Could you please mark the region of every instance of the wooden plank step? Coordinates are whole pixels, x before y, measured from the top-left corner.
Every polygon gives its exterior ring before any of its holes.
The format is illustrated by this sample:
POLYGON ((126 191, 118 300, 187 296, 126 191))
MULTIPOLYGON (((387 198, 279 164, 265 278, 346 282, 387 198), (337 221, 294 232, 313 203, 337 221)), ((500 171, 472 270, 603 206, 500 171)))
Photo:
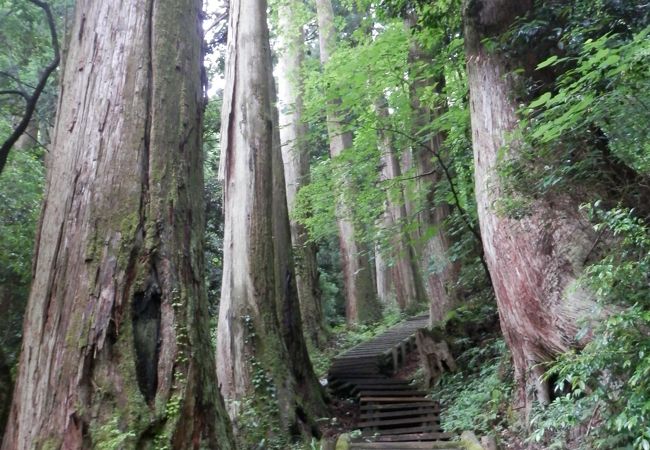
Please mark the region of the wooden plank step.
POLYGON ((345 382, 350 383, 362 384, 369 385, 388 385, 403 386, 401 385, 409 386, 411 385, 409 381, 405 380, 397 380, 389 378, 377 377, 373 378, 369 378, 365 379, 363 378, 359 379, 353 378, 346 379, 345 382))
MULTIPOLYGON (((356 384, 360 383, 371 384, 383 384, 387 381, 390 381, 390 379, 384 378, 373 377, 371 378, 335 378, 329 383, 329 387, 330 387, 342 384, 356 384)), ((400 385, 399 383, 394 385, 400 385)))
POLYGON ((375 375, 380 374, 379 369, 375 368, 365 368, 356 370, 352 370, 347 368, 333 368, 335 369, 330 369, 329 374, 334 375, 334 374, 341 375, 348 375, 352 376, 359 375, 375 375))
POLYGON ((384 418, 399 417, 416 415, 423 414, 437 414, 440 412, 440 408, 415 408, 417 409, 401 410, 396 410, 369 412, 363 413, 359 415, 360 419, 379 418, 384 418))
MULTIPOLYGON (((361 410, 378 410, 401 409, 411 408, 434 407, 439 407, 438 403, 431 400, 424 399, 411 401, 407 399, 400 398, 397 402, 390 402, 386 404, 370 404, 368 403, 364 404, 364 399, 362 399, 361 410), (406 401, 410 403, 401 403, 398 401, 406 401)), ((380 402, 382 399, 380 397, 380 402)))
POLYGON ((405 384, 379 383, 372 383, 354 382, 349 384, 353 386, 358 390, 379 391, 395 390, 404 391, 408 390, 412 391, 417 390, 416 386, 405 384))
POLYGON ((347 355, 335 358, 331 363, 335 364, 339 362, 358 361, 361 359, 365 361, 375 361, 381 357, 381 355, 376 355, 378 354, 374 353, 373 354, 367 357, 362 358, 357 355, 351 355, 349 356, 347 355))
POLYGON ((405 434, 397 435, 380 435, 374 438, 377 442, 389 442, 412 441, 442 441, 449 440, 457 436, 453 433, 435 432, 426 432, 424 433, 405 434))
POLYGON ((444 448, 440 447, 434 447, 431 442, 402 442, 398 443, 384 442, 371 442, 367 443, 353 443, 349 446, 351 450, 360 449, 358 450, 373 449, 398 450, 425 449, 439 449, 441 450, 456 449, 459 447, 451 447, 445 446, 444 448))
POLYGON ((374 354, 369 358, 363 357, 364 358, 358 357, 352 358, 340 359, 333 361, 332 366, 339 365, 348 365, 353 364, 357 365, 370 364, 378 364, 378 355, 374 354))
POLYGON ((343 369, 353 370, 360 369, 364 370, 367 368, 372 368, 379 369, 379 365, 372 363, 343 363, 339 364, 335 364, 331 366, 330 371, 334 370, 343 369))
POLYGON ((435 424, 426 424, 426 425, 411 427, 398 428, 383 430, 381 430, 378 432, 367 430, 363 432, 365 436, 372 435, 377 433, 381 436, 393 435, 406 434, 410 434, 422 432, 435 432, 442 431, 439 425, 435 424))
POLYGON ((328 379, 331 383, 337 380, 345 380, 353 378, 356 379, 364 378, 367 379, 376 379, 379 377, 383 376, 383 374, 345 374, 328 374, 328 379))
POLYGON ((381 396, 364 396, 359 398, 359 402, 374 402, 379 403, 381 402, 386 403, 407 402, 411 402, 418 403, 427 400, 420 396, 416 397, 412 397, 394 396, 389 397, 381 396))
POLYGON ((408 424, 420 424, 424 423, 439 424, 440 420, 438 414, 431 414, 427 415, 423 415, 405 418, 394 419, 386 420, 382 419, 374 420, 370 420, 357 423, 358 428, 381 427, 408 424))
POLYGON ((413 392, 418 388, 410 385, 404 385, 387 383, 377 384, 351 383, 356 391, 380 391, 378 392, 389 390, 409 391, 413 392))
POLYGON ((418 397, 421 401, 429 393, 425 391, 415 390, 393 390, 373 391, 369 391, 363 390, 359 392, 359 396, 364 397, 364 396, 383 397, 418 397))

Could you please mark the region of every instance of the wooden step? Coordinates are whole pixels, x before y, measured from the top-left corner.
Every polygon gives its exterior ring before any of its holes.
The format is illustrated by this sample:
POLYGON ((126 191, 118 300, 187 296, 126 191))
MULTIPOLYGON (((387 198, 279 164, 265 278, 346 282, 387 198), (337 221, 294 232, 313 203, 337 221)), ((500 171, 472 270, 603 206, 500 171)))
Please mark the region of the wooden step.
POLYGON ((374 438, 374 441, 379 442, 391 442, 414 441, 443 441, 452 439, 458 435, 452 433, 436 432, 427 432, 423 433, 406 434, 396 435, 380 435, 374 438))
POLYGON ((361 379, 353 378, 349 378, 344 381, 348 383, 371 385, 386 385, 405 386, 409 386, 411 385, 409 381, 401 380, 397 380, 386 377, 374 377, 372 378, 361 379))
POLYGON ((424 449, 452 450, 456 450, 460 447, 456 447, 444 446, 446 447, 435 446, 430 442, 402 442, 398 443, 384 442, 371 442, 367 443, 353 443, 349 446, 351 450, 360 449, 358 450, 367 449, 403 450, 424 449))
POLYGON ((368 392, 372 391, 377 392, 383 392, 387 390, 409 392, 416 392, 417 387, 406 385, 378 384, 374 385, 368 384, 359 384, 353 383, 354 388, 351 392, 356 393, 360 391, 368 392))
POLYGON ((415 409, 401 410, 378 411, 372 412, 366 412, 360 415, 360 419, 379 418, 383 418, 402 417, 423 414, 437 414, 440 412, 440 408, 413 408, 415 409))
POLYGON ((366 397, 370 396, 377 397, 410 397, 417 398, 420 400, 424 400, 428 392, 416 390, 371 390, 362 390, 359 394, 360 397, 366 397))
POLYGON ((369 430, 364 431, 363 434, 367 436, 376 434, 383 435, 391 435, 408 434, 412 434, 422 432, 437 432, 442 431, 439 425, 435 424, 427 424, 425 425, 410 427, 398 428, 383 430, 376 432, 369 430))
POLYGON ((386 420, 382 419, 364 421, 357 424, 358 428, 372 428, 408 424, 416 424, 429 423, 435 425, 439 425, 440 420, 438 414, 431 414, 427 415, 421 415, 412 417, 386 420))
POLYGON ((362 398, 361 410, 378 410, 401 409, 411 408, 432 407, 439 407, 438 403, 431 400, 423 399, 411 401, 406 399, 401 398, 398 400, 408 401, 408 403, 392 402, 385 404, 363 404, 364 400, 362 398))

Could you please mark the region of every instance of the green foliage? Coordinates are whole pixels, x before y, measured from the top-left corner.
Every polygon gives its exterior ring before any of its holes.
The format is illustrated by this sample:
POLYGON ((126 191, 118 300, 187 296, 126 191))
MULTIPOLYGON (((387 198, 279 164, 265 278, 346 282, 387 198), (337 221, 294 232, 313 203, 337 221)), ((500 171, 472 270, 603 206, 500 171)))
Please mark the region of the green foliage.
POLYGON ((204 165, 204 188, 205 212, 205 245, 206 283, 210 314, 214 319, 217 315, 220 295, 223 260, 223 198, 222 183, 217 179, 219 163, 219 134, 220 122, 221 94, 210 100, 205 110, 203 135, 204 165))
POLYGON ((650 134, 644 124, 650 117, 650 94, 650 76, 647 69, 647 59, 650 54, 650 28, 646 28, 627 42, 619 36, 607 34, 593 40, 587 40, 577 58, 559 58, 555 55, 541 63, 538 68, 572 62, 576 64, 575 68, 566 71, 558 81, 559 90, 554 94, 547 91, 528 106, 528 114, 533 116, 529 137, 533 144, 546 144, 584 131, 595 126, 602 129, 612 152, 631 168, 643 173, 650 173, 650 134), (538 115, 533 114, 538 108, 542 108, 538 115))
POLYGON ((22 332, 22 317, 28 294, 31 277, 31 264, 35 233, 40 210, 43 187, 44 168, 41 151, 15 151, 10 155, 7 165, 0 178, 0 301, 3 305, 2 325, 0 329, 0 344, 4 349, 10 365, 16 360, 22 332))
MULTIPOLYGON (((398 233, 406 234, 415 248, 423 247, 439 230, 432 228, 420 234, 421 209, 430 208, 429 189, 435 189, 435 203, 451 205, 452 214, 446 226, 455 239, 449 260, 465 262, 461 279, 473 287, 485 284, 485 275, 480 266, 478 243, 470 233, 468 225, 478 228, 474 196, 473 163, 469 126, 468 89, 464 66, 463 40, 460 36, 460 2, 454 0, 429 4, 425 2, 415 4, 420 20, 411 30, 405 29, 402 18, 393 17, 406 3, 384 1, 378 10, 372 1, 349 1, 347 6, 376 11, 371 32, 366 30, 343 42, 321 72, 316 61, 307 61, 305 69, 305 121, 310 125, 309 147, 319 149, 318 157, 312 162, 312 183, 299 191, 295 218, 306 226, 312 239, 320 243, 336 236, 336 214, 334 198, 349 204, 357 240, 366 244, 368 248, 380 248, 389 265, 396 256, 391 248, 391 237, 398 233), (381 144, 389 141, 397 158, 426 151, 432 135, 444 135, 444 145, 439 154, 440 159, 430 156, 438 176, 442 174, 441 163, 446 165, 449 177, 444 176, 436 187, 427 186, 415 167, 403 167, 401 176, 391 180, 381 179, 381 144), (334 160, 326 156, 327 132, 325 117, 327 110, 342 119, 344 129, 353 133, 353 145, 334 160), (412 207, 412 216, 388 229, 381 220, 387 197, 399 204, 404 196, 412 207), (415 60, 409 49, 419 45, 423 56, 415 60), (383 114, 377 105, 385 102, 389 114, 383 114), (422 108, 434 112, 423 118, 422 108)), ((438 271, 439 262, 431 261, 429 271, 438 271)))
POLYGON ((114 417, 107 423, 101 426, 97 432, 95 445, 98 450, 114 450, 120 448, 124 448, 130 443, 132 446, 137 436, 135 432, 131 430, 127 431, 122 431, 118 417, 114 417))
MULTIPOLYGON (((530 440, 542 442, 546 439, 562 441, 567 433, 576 427, 587 427, 581 448, 592 449, 632 448, 646 450, 650 447, 650 341, 650 227, 630 210, 619 208, 604 210, 595 205, 586 207, 596 223, 596 229, 605 233, 615 242, 602 259, 588 268, 582 280, 595 293, 606 317, 593 331, 593 339, 581 350, 563 355, 548 371, 548 377, 555 380, 558 396, 548 409, 537 411, 533 421, 536 428, 530 440)), ((590 324, 584 324, 586 333, 590 324)))
MULTIPOLYGON (((0 90, 15 91, 30 95, 42 71, 51 60, 53 55, 48 24, 43 10, 28 1, 0 0, 0 90)), ((12 129, 24 112, 24 99, 19 95, 2 93, 0 97, 0 140, 4 141, 8 135, 8 129, 12 129)), ((37 106, 36 117, 40 123, 49 123, 53 117, 56 101, 57 78, 51 76, 37 106)), ((49 4, 56 22, 60 42, 66 31, 66 19, 72 12, 74 5, 73 0, 49 0, 49 4)))
MULTIPOLYGON (((40 149, 14 150, 9 155, 8 162, 0 176, 0 307, 5 312, 0 320, 0 345, 4 348, 9 363, 13 364, 17 359, 22 330, 22 318, 29 291, 34 235, 39 212, 44 181, 43 155, 40 149)), ((4 142, 22 117, 25 105, 24 99, 19 93, 30 96, 41 72, 52 58, 52 52, 49 29, 44 11, 28 1, 0 0, 0 91, 4 91, 0 96, 0 142, 4 142)), ((56 100, 56 77, 50 77, 46 87, 38 102, 35 118, 40 130, 34 138, 42 142, 47 140, 47 131, 51 126, 56 100)), ((53 0, 49 2, 61 36, 64 31, 65 18, 72 9, 71 0, 53 0)))
POLYGON ((472 430, 479 434, 490 434, 503 429, 511 418, 512 413, 509 409, 513 389, 511 360, 503 339, 494 339, 489 341, 485 341, 481 347, 471 347, 458 357, 457 362, 462 370, 455 373, 446 373, 434 389, 432 397, 440 399, 444 409, 442 416, 442 428, 449 432, 461 432, 465 430, 472 430))
POLYGON ((606 200, 621 201, 629 207, 640 207, 645 203, 639 196, 638 182, 650 172, 650 134, 644 125, 650 118, 650 79, 647 62, 649 50, 648 6, 635 2, 581 2, 574 7, 564 5, 542 6, 518 23, 503 39, 512 55, 537 53, 539 63, 534 67, 520 70, 529 77, 522 98, 531 100, 520 111, 523 117, 521 130, 516 137, 521 137, 520 158, 502 163, 501 175, 511 189, 511 198, 503 206, 513 216, 527 213, 528 199, 554 193, 565 193, 569 188, 584 201, 606 200))

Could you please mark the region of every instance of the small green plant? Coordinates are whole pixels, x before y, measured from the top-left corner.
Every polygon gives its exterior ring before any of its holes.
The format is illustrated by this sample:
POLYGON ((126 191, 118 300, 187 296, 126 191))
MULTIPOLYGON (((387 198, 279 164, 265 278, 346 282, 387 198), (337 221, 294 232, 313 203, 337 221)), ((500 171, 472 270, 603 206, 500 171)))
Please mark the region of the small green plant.
POLYGON ((512 380, 510 356, 503 339, 496 339, 481 347, 472 347, 459 356, 458 361, 463 370, 459 372, 445 374, 433 391, 432 396, 440 400, 444 408, 442 416, 442 428, 451 432, 461 432, 465 430, 473 430, 478 433, 490 434, 496 429, 503 428, 508 419, 508 410, 512 395, 512 380))
POLYGON ((125 444, 136 438, 136 434, 133 430, 123 431, 120 426, 118 417, 113 417, 109 422, 101 426, 97 434, 95 445, 98 450, 116 450, 121 448, 125 448, 125 444))

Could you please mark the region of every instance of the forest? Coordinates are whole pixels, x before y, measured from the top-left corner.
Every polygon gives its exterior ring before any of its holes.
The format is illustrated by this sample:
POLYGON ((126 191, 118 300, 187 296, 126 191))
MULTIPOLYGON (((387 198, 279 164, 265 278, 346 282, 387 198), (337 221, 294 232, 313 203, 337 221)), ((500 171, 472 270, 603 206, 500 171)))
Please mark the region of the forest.
POLYGON ((435 449, 498 450, 650 450, 650 3, 643 0, 25 0, 0 0, 0 450, 146 449, 285 450, 435 449))

